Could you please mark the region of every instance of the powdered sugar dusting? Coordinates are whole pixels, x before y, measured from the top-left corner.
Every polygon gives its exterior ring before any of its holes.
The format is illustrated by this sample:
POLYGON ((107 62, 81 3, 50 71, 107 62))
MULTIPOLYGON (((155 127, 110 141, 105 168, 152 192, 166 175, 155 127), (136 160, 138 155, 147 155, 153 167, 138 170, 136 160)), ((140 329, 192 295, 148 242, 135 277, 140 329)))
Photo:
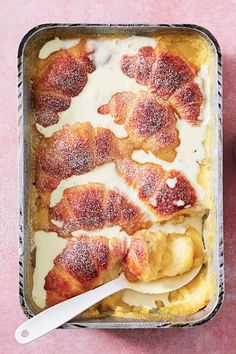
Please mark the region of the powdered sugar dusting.
POLYGON ((184 204, 186 203, 182 200, 176 200, 178 201, 174 200, 173 203, 175 205, 179 207, 186 205, 184 204))
POLYGON ((89 230, 101 229, 105 226, 114 225, 118 225, 129 234, 132 235, 135 231, 148 228, 151 224, 149 220, 145 218, 144 214, 137 206, 132 203, 122 194, 117 191, 105 188, 102 183, 88 183, 85 185, 76 186, 65 190, 62 200, 54 207, 49 210, 50 218, 54 220, 64 221, 62 233, 66 235, 78 229, 89 230))
POLYGON ((169 171, 173 169, 180 171, 186 176, 196 191, 198 197, 199 205, 204 206, 205 191, 200 185, 198 179, 200 169, 200 165, 205 156, 205 149, 203 144, 206 137, 206 131, 210 118, 210 89, 208 69, 208 65, 202 65, 197 77, 200 77, 202 84, 202 89, 204 93, 204 103, 202 106, 202 123, 198 126, 194 126, 183 120, 177 119, 177 128, 179 132, 180 145, 176 148, 177 154, 175 160, 172 162, 167 162, 155 157, 152 153, 141 150, 134 151, 132 158, 137 161, 142 163, 147 162, 151 162, 162 166, 165 170, 169 171))
POLYGON ((167 184, 169 188, 175 188, 177 182, 177 178, 175 177, 173 178, 167 178, 166 183, 167 184))
POLYGON ((140 84, 147 86, 165 100, 169 100, 175 110, 181 118, 186 120, 193 124, 198 123, 198 118, 200 110, 200 106, 203 100, 203 96, 199 87, 194 81, 195 73, 191 67, 181 56, 175 55, 167 51, 161 51, 157 53, 152 47, 144 47, 139 50, 138 53, 133 56, 126 55, 122 58, 121 65, 123 71, 127 76, 136 80, 140 84))
POLYGON ((118 153, 118 144, 117 139, 111 131, 103 128, 95 129, 88 123, 78 124, 70 127, 67 127, 56 133, 51 137, 43 141, 39 148, 37 163, 38 172, 37 181, 37 187, 42 191, 51 191, 57 187, 61 180, 69 177, 73 175, 82 175, 92 170, 97 166, 101 165, 107 162, 113 161, 118 153))
POLYGON ((152 199, 151 198, 150 203, 153 207, 156 207, 157 206, 157 202, 156 199, 152 199))
POLYGON ((78 280, 83 284, 93 280, 99 276, 99 271, 107 268, 108 264, 109 256, 109 251, 108 240, 102 237, 98 237, 91 239, 88 236, 82 235, 77 240, 69 241, 66 248, 54 261, 55 265, 59 264, 64 266, 69 273, 70 273, 78 280))

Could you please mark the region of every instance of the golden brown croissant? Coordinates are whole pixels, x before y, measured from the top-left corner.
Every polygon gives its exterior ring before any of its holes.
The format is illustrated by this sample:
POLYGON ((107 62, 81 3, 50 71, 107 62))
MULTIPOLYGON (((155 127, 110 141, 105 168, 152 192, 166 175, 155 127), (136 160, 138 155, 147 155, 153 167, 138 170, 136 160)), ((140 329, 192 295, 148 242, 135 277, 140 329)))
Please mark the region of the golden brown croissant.
POLYGON ((37 157, 37 166, 36 185, 40 191, 51 191, 56 188, 60 181, 73 175, 80 175, 89 172, 97 166, 113 161, 121 154, 128 153, 128 145, 124 141, 117 138, 114 135, 109 129, 101 128, 93 128, 91 124, 87 123, 83 123, 64 128, 58 132, 54 133, 51 137, 44 139, 39 147, 37 157))
POLYGON ((198 267, 202 265, 204 261, 204 249, 201 236, 193 227, 189 227, 184 234, 169 234, 167 235, 161 232, 152 233, 147 231, 140 231, 131 237, 127 254, 124 261, 124 266, 125 274, 129 281, 135 281, 140 280, 147 282, 161 278, 170 277, 182 274, 189 271, 192 267, 198 267))
POLYGON ((59 119, 58 113, 63 111, 69 108, 71 102, 71 98, 78 95, 84 87, 87 81, 87 74, 92 72, 96 69, 93 63, 89 58, 87 54, 82 47, 78 45, 68 50, 64 49, 56 53, 51 55, 43 62, 43 66, 37 76, 34 89, 34 98, 35 116, 36 122, 46 127, 57 123, 59 119))
POLYGON ((132 203, 127 200, 127 198, 117 191, 113 190, 107 189, 101 183, 87 183, 89 184, 73 187, 65 190, 61 201, 54 207, 49 210, 50 218, 63 223, 63 230, 57 230, 61 235, 70 233, 79 229, 90 230, 100 229, 105 226, 118 225, 129 234, 133 234, 134 232, 143 228, 147 228, 151 225, 150 221, 146 220, 142 212, 132 203))
POLYGON ((47 292, 46 304, 48 308, 60 302, 87 291, 115 278, 119 275, 121 263, 125 252, 124 242, 115 237, 110 239, 100 236, 94 236, 90 237, 86 235, 82 235, 76 239, 69 240, 64 250, 54 261, 54 266, 45 279, 45 289, 47 292))
POLYGON ((145 201, 149 208, 154 211, 159 220, 159 221, 168 219, 177 214, 189 214, 190 208, 195 206, 197 199, 196 192, 184 175, 180 172, 175 170, 165 171, 161 166, 151 163, 140 164, 128 158, 125 158, 117 163, 118 172, 125 178, 126 182, 134 188, 138 193, 139 198, 145 201))
POLYGON ((97 111, 102 114, 111 114, 117 124, 124 124, 124 126, 129 135, 129 137, 136 148, 141 148, 145 150, 150 150, 155 155, 167 161, 173 161, 176 155, 175 148, 179 145, 178 132, 176 128, 176 117, 169 104, 162 100, 154 93, 150 93, 143 91, 136 94, 129 92, 118 93, 113 95, 109 103, 100 107, 97 111))
POLYGON ((123 55, 121 63, 121 68, 124 73, 131 78, 133 78, 140 84, 148 86, 149 88, 153 90, 162 98, 169 101, 181 118, 193 124, 197 124, 200 122, 199 117, 203 100, 203 96, 199 87, 194 81, 195 73, 192 67, 180 56, 175 55, 165 51, 162 51, 158 53, 151 47, 144 47, 139 50, 137 54, 133 56, 123 55))

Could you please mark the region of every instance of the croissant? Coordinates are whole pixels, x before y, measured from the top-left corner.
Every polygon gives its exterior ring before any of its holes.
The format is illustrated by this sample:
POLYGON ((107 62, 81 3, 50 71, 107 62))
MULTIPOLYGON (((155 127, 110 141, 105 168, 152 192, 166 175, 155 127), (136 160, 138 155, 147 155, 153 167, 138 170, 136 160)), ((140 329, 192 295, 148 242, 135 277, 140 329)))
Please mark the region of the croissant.
POLYGON ((59 119, 58 113, 64 111, 69 108, 71 102, 71 98, 78 95, 84 87, 87 81, 87 74, 92 73, 95 69, 94 63, 89 58, 87 54, 82 47, 78 45, 68 50, 64 49, 54 54, 50 55, 48 59, 44 61, 42 65, 35 81, 34 94, 34 98, 35 118, 36 122, 46 127, 57 123, 59 119))
POLYGON ((158 53, 151 47, 144 47, 139 50, 137 54, 133 56, 123 55, 121 62, 121 68, 124 73, 131 78, 133 78, 140 84, 147 86, 162 98, 169 101, 180 117, 181 118, 193 124, 201 123, 199 117, 203 100, 203 96, 198 84, 194 82, 195 74, 193 69, 181 56, 175 55, 165 51, 161 51, 158 53))
POLYGON ((96 167, 105 163, 114 161, 118 156, 128 152, 129 146, 124 141, 117 138, 109 129, 101 128, 93 128, 91 124, 87 123, 83 123, 64 128, 58 132, 54 133, 51 137, 43 139, 38 151, 36 165, 36 182, 37 188, 41 191, 52 191, 57 187, 61 180, 69 177, 73 175, 80 175, 88 172, 96 167))
POLYGON ((169 104, 162 100, 155 94, 142 91, 136 94, 129 92, 118 93, 113 95, 109 103, 100 107, 97 111, 102 114, 111 114, 117 124, 123 124, 135 148, 141 148, 145 150, 150 150, 155 155, 167 161, 173 161, 176 155, 175 148, 179 145, 178 132, 176 128, 176 117, 169 104))
POLYGON ((136 190, 140 199, 144 200, 147 205, 156 215, 159 221, 165 220, 169 219, 176 214, 188 214, 195 205, 197 201, 196 192, 184 175, 180 172, 175 170, 165 171, 161 166, 151 163, 140 164, 128 158, 124 158, 117 163, 118 172, 125 178, 126 182, 136 190))
POLYGON ((140 280, 146 282, 156 280, 160 278, 171 277, 185 273, 194 267, 198 267, 203 264, 205 254, 201 236, 193 227, 189 227, 184 234, 169 234, 167 235, 161 232, 152 233, 145 231, 140 231, 131 237, 127 254, 125 258, 123 267, 126 277, 130 282, 140 280))
POLYGON ((119 274, 122 261, 125 251, 124 242, 115 237, 110 239, 100 236, 94 236, 90 237, 86 235, 82 235, 75 240, 69 240, 65 248, 60 255, 58 255, 54 261, 54 266, 47 275, 45 279, 45 289, 47 294, 46 299, 46 306, 49 307, 94 288, 117 277, 119 274))
POLYGON ((121 228, 129 234, 133 234, 134 232, 143 228, 147 228, 151 225, 150 221, 145 219, 144 214, 139 209, 118 191, 107 189, 100 183, 89 183, 87 184, 65 189, 62 200, 54 207, 49 210, 50 218, 56 221, 63 222, 63 230, 57 230, 61 235, 70 233, 79 229, 88 230, 102 229, 105 226, 119 225, 121 228))

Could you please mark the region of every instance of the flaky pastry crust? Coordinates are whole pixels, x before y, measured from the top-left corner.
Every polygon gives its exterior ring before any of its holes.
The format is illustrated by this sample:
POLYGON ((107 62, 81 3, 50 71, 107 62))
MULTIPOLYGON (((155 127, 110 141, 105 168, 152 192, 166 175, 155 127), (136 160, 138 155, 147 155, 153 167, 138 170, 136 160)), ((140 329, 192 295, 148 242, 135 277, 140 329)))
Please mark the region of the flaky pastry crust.
POLYGON ((87 184, 65 189, 62 200, 54 207, 49 210, 50 218, 63 223, 62 229, 56 229, 60 235, 66 235, 79 229, 88 230, 92 230, 101 229, 105 226, 119 225, 121 229, 130 234, 132 234, 136 231, 141 229, 150 227, 151 223, 137 207, 118 191, 105 188, 102 183, 89 183, 87 184))
POLYGON ((58 255, 54 261, 54 266, 45 279, 45 289, 47 293, 46 304, 48 308, 60 302, 80 294, 115 278, 119 275, 121 263, 125 252, 124 243, 117 238, 113 238, 109 239, 101 236, 94 236, 90 237, 86 235, 82 235, 77 238, 69 241, 62 253, 58 255))
POLYGON ((123 55, 121 62, 121 68, 124 73, 131 78, 134 78, 139 84, 147 86, 163 99, 168 100, 181 118, 193 124, 198 124, 201 122, 199 118, 203 101, 203 97, 199 85, 194 80, 196 75, 194 70, 181 56, 173 54, 167 51, 157 51, 151 47, 144 47, 139 50, 137 54, 133 56, 123 55))
POLYGON ((141 91, 137 94, 130 92, 124 92, 113 95, 109 103, 100 107, 97 111, 102 114, 111 114, 117 124, 123 124, 135 148, 141 148, 147 151, 151 151, 156 156, 167 161, 173 161, 176 155, 176 151, 175 148, 179 145, 178 132, 176 125, 177 119, 170 105, 158 97, 155 93, 141 91))

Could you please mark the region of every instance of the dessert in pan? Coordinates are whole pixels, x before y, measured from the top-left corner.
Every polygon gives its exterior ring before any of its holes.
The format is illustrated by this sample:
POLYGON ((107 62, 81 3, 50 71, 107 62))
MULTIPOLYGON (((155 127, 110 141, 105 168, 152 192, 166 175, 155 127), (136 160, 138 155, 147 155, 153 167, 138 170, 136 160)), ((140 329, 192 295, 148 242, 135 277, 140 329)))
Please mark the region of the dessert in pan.
POLYGON ((210 247, 207 243, 212 231, 210 224, 212 206, 211 187, 208 182, 211 171, 210 132, 211 128, 210 93, 210 50, 202 38, 198 37, 196 41, 183 34, 176 38, 166 33, 158 37, 126 36, 104 36, 82 37, 73 42, 56 38, 47 43, 40 49, 33 76, 33 86, 35 143, 33 141, 34 182, 31 207, 33 244, 35 248, 35 265, 33 277, 32 296, 38 311, 87 291, 117 277, 122 271, 130 282, 142 281, 146 283, 159 279, 169 278, 174 280, 176 276, 187 274, 197 267, 202 267, 198 275, 186 285, 172 292, 160 295, 141 294, 132 290, 126 290, 113 295, 83 313, 82 317, 116 316, 129 318, 164 319, 193 314, 208 304, 214 294, 214 284, 210 266, 210 247))

